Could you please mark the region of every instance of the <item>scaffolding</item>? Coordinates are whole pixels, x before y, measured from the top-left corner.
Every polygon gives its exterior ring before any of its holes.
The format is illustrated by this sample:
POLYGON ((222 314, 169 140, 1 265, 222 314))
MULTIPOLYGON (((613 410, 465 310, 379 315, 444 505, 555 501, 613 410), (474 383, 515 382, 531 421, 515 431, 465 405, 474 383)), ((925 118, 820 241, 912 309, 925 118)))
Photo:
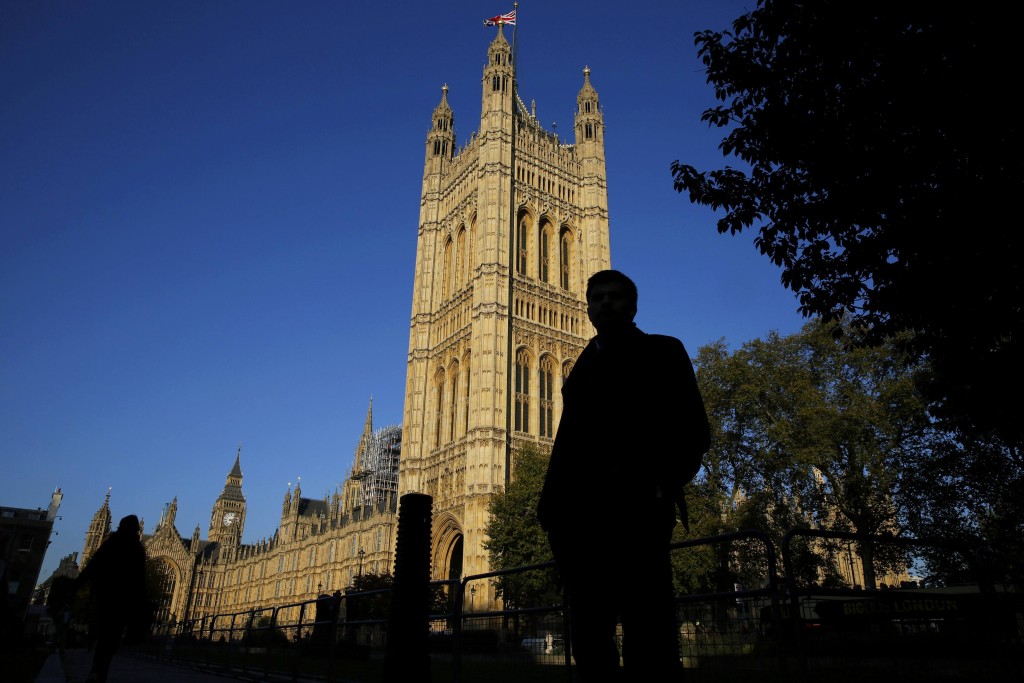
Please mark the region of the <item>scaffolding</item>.
POLYGON ((399 459, 401 450, 402 430, 401 425, 392 425, 376 430, 360 444, 360 451, 356 458, 356 467, 350 478, 360 484, 359 500, 362 505, 373 505, 384 502, 389 494, 397 495, 398 485, 399 459))

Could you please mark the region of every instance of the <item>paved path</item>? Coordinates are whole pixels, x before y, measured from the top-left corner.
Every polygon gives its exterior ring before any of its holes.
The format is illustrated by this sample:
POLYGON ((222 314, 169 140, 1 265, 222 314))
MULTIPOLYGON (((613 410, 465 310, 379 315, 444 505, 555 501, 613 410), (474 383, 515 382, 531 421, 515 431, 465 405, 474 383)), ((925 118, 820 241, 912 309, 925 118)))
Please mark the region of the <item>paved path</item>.
MULTIPOLYGON (((140 656, 127 652, 118 652, 113 659, 107 683, 223 683, 240 680, 267 680, 261 677, 243 677, 222 675, 140 656)), ((50 655, 34 683, 85 683, 92 662, 92 653, 84 649, 68 649, 62 654, 55 652, 50 655)))

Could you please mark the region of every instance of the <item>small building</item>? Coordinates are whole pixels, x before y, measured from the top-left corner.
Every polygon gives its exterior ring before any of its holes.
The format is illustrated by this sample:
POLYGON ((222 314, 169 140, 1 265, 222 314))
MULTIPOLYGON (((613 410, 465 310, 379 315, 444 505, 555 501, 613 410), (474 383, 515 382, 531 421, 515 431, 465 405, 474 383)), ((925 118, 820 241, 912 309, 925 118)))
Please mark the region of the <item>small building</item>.
POLYGON ((19 637, 35 631, 35 625, 27 622, 27 617, 50 538, 52 529, 63 495, 59 488, 53 492, 48 508, 30 509, 0 506, 0 607, 2 614, 3 638, 19 637))

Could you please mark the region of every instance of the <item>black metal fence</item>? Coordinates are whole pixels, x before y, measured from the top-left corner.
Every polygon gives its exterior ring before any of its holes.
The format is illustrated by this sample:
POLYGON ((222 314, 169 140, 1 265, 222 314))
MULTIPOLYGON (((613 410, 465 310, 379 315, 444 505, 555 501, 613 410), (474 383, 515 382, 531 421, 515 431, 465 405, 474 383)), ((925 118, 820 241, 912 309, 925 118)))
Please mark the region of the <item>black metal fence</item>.
MULTIPOLYGON (((1024 604, 1019 593, 996 588, 970 547, 943 540, 878 537, 800 528, 785 535, 781 549, 782 578, 779 574, 779 555, 767 534, 754 530, 684 541, 671 546, 674 555, 710 552, 725 563, 743 562, 742 573, 757 585, 730 584, 726 590, 676 596, 681 659, 691 680, 720 680, 744 671, 756 672, 760 680, 844 680, 843 671, 885 672, 884 681, 897 672, 903 682, 985 674, 1012 681, 1024 674, 1024 604), (964 554, 973 579, 961 586, 911 586, 877 589, 852 586, 827 588, 799 581, 794 542, 809 538, 830 542, 889 544, 907 549, 923 547, 964 554)), ((381 682, 388 636, 389 590, 342 593, 260 609, 212 615, 158 630, 146 647, 149 653, 228 673, 256 673, 265 679, 381 682)), ((514 608, 496 607, 495 583, 510 576, 552 571, 552 562, 430 583, 438 605, 428 617, 431 680, 458 683, 520 681, 563 683, 572 680, 572 656, 566 606, 560 597, 514 608)))

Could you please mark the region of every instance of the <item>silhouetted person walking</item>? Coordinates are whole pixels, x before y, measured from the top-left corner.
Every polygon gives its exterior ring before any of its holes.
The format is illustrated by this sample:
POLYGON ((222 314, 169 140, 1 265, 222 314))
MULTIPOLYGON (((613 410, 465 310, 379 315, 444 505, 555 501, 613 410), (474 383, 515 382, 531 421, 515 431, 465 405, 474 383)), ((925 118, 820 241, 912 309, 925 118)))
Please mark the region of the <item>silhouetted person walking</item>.
POLYGON ((117 530, 108 536, 87 563, 77 579, 77 587, 88 586, 91 610, 90 637, 93 641, 94 652, 92 669, 87 681, 102 683, 106 681, 111 661, 127 629, 138 624, 146 611, 145 578, 146 554, 140 538, 140 524, 136 515, 128 515, 120 520, 117 530))
POLYGON ((538 518, 548 537, 569 601, 572 652, 582 681, 668 681, 679 675, 680 661, 669 547, 683 486, 693 478, 709 445, 709 425, 690 359, 682 343, 677 338, 643 333, 633 322, 637 307, 637 286, 619 271, 607 270, 592 275, 587 286, 588 315, 598 333, 583 350, 563 386, 563 408, 538 509, 538 518), (625 678, 621 678, 615 632, 619 618, 623 628, 622 652, 625 678))

